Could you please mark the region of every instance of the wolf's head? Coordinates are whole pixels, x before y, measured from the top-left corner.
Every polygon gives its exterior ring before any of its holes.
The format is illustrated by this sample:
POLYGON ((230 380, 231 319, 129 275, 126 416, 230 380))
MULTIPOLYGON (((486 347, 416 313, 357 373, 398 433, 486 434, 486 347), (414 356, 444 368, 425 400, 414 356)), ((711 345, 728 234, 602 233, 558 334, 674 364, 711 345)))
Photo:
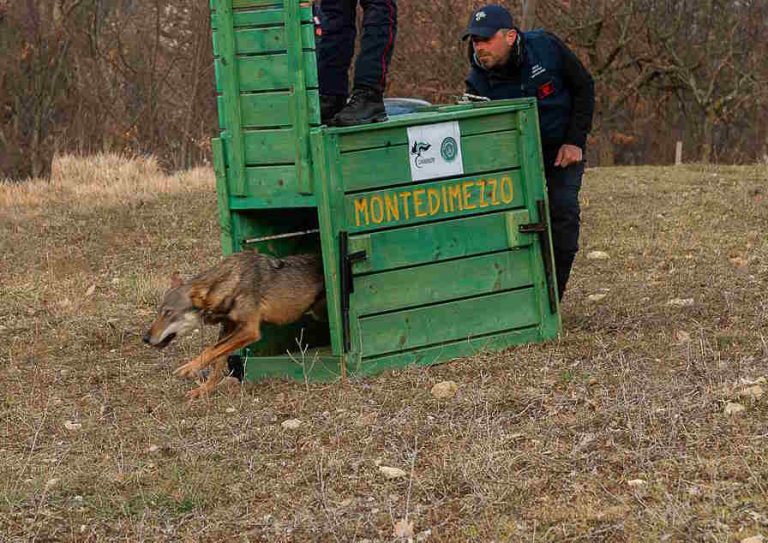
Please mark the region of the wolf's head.
POLYGON ((171 279, 171 287, 164 295, 163 299, 158 308, 158 314, 148 330, 143 337, 144 342, 160 349, 164 348, 176 337, 182 335, 199 326, 200 322, 199 313, 193 306, 189 295, 190 289, 189 284, 184 284, 176 272, 171 279))

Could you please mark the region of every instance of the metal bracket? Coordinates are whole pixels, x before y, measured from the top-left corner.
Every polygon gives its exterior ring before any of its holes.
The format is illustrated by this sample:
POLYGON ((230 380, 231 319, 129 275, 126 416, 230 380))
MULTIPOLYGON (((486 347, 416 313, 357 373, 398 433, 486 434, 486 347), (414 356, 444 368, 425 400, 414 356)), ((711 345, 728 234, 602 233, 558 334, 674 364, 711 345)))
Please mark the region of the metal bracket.
POLYGON ((349 320, 350 294, 354 291, 354 287, 352 275, 352 263, 367 259, 367 252, 363 250, 348 254, 349 244, 349 238, 346 230, 339 232, 339 258, 342 322, 343 344, 344 353, 349 352, 350 348, 350 331, 349 320))
POLYGON ((547 285, 550 309, 551 313, 556 313, 557 309, 557 295, 554 277, 552 259, 552 253, 549 235, 549 226, 547 220, 547 212, 544 200, 537 200, 536 204, 539 218, 539 222, 519 225, 518 230, 521 233, 534 233, 538 234, 543 258, 547 285))

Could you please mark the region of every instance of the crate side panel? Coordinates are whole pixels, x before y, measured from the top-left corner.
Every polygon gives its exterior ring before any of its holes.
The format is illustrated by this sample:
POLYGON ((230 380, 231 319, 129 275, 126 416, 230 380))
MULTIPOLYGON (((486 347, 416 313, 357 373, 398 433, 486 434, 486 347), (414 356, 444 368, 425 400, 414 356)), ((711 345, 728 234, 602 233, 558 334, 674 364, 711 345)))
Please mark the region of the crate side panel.
POLYGON ((243 131, 244 139, 245 162, 246 166, 277 164, 292 164, 295 160, 295 154, 294 133, 293 129, 265 129, 243 131))
MULTIPOLYGON (((290 102, 292 98, 286 90, 282 92, 269 92, 250 94, 241 94, 241 112, 243 127, 248 128, 290 126, 292 122, 290 111, 290 102)), ((320 121, 318 90, 310 90, 308 93, 309 125, 319 125, 320 121)), ((220 113, 223 107, 223 97, 217 97, 220 113)), ((220 125, 224 130, 222 114, 220 114, 220 125)))
MULTIPOLYGON (((410 154, 407 144, 341 154, 341 163, 344 192, 361 191, 411 183, 410 154)), ((517 168, 519 164, 518 139, 517 131, 509 131, 491 134, 462 137, 462 151, 465 176, 500 170, 517 168)))
POLYGON ((499 351, 512 346, 534 342, 540 342, 550 338, 542 337, 538 327, 528 328, 479 337, 461 339, 457 341, 414 350, 365 359, 349 373, 358 377, 373 375, 395 368, 401 368, 411 366, 427 366, 446 362, 457 358, 471 356, 488 351, 499 351))
POLYGON ((408 310, 361 318, 358 322, 360 343, 359 347, 363 357, 411 349, 454 340, 532 326, 540 322, 533 288, 518 290, 408 310))
MULTIPOLYGON (((287 54, 268 55, 237 58, 237 70, 241 92, 251 92, 277 90, 287 90, 291 88, 293 74, 290 73, 287 54)), ((306 88, 318 88, 317 69, 314 50, 302 54, 305 65, 306 88)), ((214 62, 221 63, 220 58, 214 62)), ((220 88, 216 89, 221 92, 220 88)))
MULTIPOLYGON (((284 53, 287 48, 284 25, 275 27, 237 29, 234 34, 235 40, 235 52, 240 55, 247 54, 284 53)), ((302 43, 307 44, 312 44, 314 39, 314 29, 312 24, 303 24, 301 28, 302 43)))
POLYGON ((527 205, 520 170, 490 172, 482 177, 462 178, 443 181, 411 184, 388 190, 350 194, 343 197, 345 225, 349 232, 359 232, 387 227, 412 225, 445 218, 453 218, 521 207, 527 205))
POLYGON ((350 300, 358 315, 363 316, 415 306, 431 304, 490 293, 520 288, 532 285, 533 281, 529 263, 528 248, 505 252, 367 275, 359 276, 354 279, 354 291, 350 300))
POLYGON ((510 247, 507 232, 507 216, 504 211, 480 216, 426 224, 412 227, 395 229, 350 236, 350 251, 365 249, 368 254, 367 259, 355 263, 353 269, 355 273, 368 273, 441 261, 506 250, 510 247))
MULTIPOLYGON (((407 128, 401 127, 387 127, 383 124, 380 130, 359 132, 360 133, 345 133, 340 138, 340 148, 343 153, 359 150, 408 144, 407 128)), ((510 113, 467 118, 460 121, 460 130, 462 137, 495 132, 517 130, 516 111, 510 113)), ((435 114, 423 114, 414 119, 414 124, 431 124, 430 119, 434 122, 443 122, 445 121, 435 114)))

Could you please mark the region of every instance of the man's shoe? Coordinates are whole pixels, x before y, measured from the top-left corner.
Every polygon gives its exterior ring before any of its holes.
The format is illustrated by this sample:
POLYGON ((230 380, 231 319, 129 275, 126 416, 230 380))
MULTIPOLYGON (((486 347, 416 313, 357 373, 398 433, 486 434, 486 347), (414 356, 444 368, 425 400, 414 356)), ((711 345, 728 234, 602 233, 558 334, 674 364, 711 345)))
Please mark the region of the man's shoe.
POLYGON ((333 118, 332 123, 337 126, 349 126, 386 121, 387 119, 386 111, 384 106, 382 93, 376 91, 365 89, 360 89, 353 92, 346 106, 333 118))
POLYGON ((343 109, 346 103, 346 97, 342 96, 328 95, 320 95, 320 102, 321 124, 330 125, 333 117, 343 109))

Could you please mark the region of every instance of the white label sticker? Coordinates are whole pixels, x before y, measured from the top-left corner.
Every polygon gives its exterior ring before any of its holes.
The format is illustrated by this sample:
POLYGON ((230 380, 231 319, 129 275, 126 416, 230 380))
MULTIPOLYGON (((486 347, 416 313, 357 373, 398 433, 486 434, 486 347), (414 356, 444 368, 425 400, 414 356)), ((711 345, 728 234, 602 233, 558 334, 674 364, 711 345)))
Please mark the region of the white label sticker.
POLYGON ((408 127, 410 167, 413 181, 418 181, 451 176, 459 176, 464 174, 459 123, 454 121, 427 125, 408 127))

